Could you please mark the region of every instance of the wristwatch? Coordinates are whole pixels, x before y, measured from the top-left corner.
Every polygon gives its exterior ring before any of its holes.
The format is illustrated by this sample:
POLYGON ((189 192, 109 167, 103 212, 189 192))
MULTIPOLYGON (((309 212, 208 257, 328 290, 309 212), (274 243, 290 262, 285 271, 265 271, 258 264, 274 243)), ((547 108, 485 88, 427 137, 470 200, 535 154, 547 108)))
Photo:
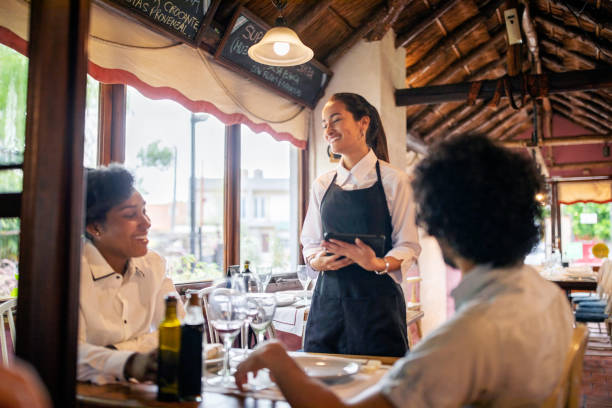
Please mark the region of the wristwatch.
POLYGON ((382 258, 382 259, 385 263, 385 269, 381 271, 373 271, 378 275, 380 275, 385 274, 389 272, 389 266, 390 266, 389 262, 386 258, 382 258))

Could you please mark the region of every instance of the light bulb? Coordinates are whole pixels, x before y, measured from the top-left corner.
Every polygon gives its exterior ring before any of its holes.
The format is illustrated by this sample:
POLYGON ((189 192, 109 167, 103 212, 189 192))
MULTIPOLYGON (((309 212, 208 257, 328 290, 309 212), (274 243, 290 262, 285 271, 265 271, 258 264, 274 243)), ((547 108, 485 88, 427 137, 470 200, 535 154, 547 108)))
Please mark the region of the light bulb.
POLYGON ((274 42, 273 47, 274 52, 278 55, 280 56, 284 56, 285 55, 289 52, 290 48, 290 47, 289 43, 285 42, 274 42))

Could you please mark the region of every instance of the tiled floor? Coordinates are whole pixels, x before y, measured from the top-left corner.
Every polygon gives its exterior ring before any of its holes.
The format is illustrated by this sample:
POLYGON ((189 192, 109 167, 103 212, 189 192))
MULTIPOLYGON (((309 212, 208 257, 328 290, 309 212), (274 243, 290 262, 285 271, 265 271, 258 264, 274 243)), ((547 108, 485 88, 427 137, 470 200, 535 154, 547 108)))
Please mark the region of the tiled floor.
POLYGON ((583 382, 583 395, 584 407, 589 408, 612 407, 612 356, 590 356, 586 355, 584 359, 583 382))

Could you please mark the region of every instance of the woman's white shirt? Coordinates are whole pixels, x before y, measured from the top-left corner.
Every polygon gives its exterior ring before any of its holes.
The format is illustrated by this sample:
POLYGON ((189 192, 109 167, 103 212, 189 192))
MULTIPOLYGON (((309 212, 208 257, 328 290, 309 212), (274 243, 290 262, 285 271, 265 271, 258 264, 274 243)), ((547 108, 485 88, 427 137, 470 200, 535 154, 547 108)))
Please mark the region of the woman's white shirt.
MULTIPOLYGON (((78 381, 90 381, 101 384, 125 379, 123 375, 124 366, 129 356, 135 352, 150 352, 158 346, 157 328, 165 314, 165 296, 170 293, 178 296, 172 281, 166 274, 166 264, 163 257, 151 250, 144 257, 130 259, 125 275, 116 273, 93 244, 87 242, 83 244, 81 266, 77 377, 78 381), (114 346, 117 350, 106 348, 110 345, 114 346)), ((184 315, 184 309, 180 301, 177 311, 181 319, 184 315)))
MULTIPOLYGON (((401 270, 391 271, 390 275, 396 282, 401 283, 403 277, 420 253, 420 248, 415 220, 415 210, 409 176, 404 172, 379 159, 381 176, 392 225, 392 249, 384 256, 390 256, 402 261, 401 270)), ((322 199, 337 172, 335 183, 344 190, 355 190, 371 187, 377 181, 376 166, 377 158, 371 149, 351 170, 347 170, 343 165, 341 160, 336 168, 318 177, 313 183, 311 187, 308 210, 305 218, 301 236, 301 242, 303 246, 303 254, 305 258, 322 251, 323 232, 320 208, 322 199)))

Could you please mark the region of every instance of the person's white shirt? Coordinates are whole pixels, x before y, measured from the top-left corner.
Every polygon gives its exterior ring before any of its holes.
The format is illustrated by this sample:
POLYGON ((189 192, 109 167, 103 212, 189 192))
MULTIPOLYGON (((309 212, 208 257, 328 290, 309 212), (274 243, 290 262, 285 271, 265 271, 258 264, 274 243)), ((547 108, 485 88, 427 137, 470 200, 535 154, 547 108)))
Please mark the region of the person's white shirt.
POLYGON ((313 183, 311 187, 308 210, 304 222, 301 237, 301 242, 303 246, 303 254, 305 258, 322 251, 323 232, 320 208, 322 199, 336 174, 335 184, 344 190, 355 190, 371 187, 377 181, 376 166, 376 160, 380 163, 381 178, 392 223, 392 249, 384 256, 390 256, 402 261, 401 270, 390 271, 390 275, 397 283, 401 283, 405 274, 418 256, 421 249, 418 243, 418 236, 415 221, 415 209, 409 175, 384 161, 378 159, 371 149, 350 171, 344 167, 341 160, 336 168, 318 177, 313 183))
MULTIPOLYGON (((82 249, 79 317, 77 377, 78 381, 89 381, 99 384, 125 380, 123 373, 124 366, 129 356, 135 352, 150 352, 158 346, 158 335, 157 328, 165 314, 165 304, 164 299, 167 294, 178 295, 172 281, 166 274, 166 264, 164 258, 150 249, 145 256, 130 259, 125 275, 116 273, 93 244, 86 240, 82 249), (113 346, 118 350, 113 350, 105 346, 113 346)), ((181 319, 184 315, 184 308, 179 300, 177 313, 181 319)))
POLYGON ((396 407, 454 407, 471 405, 503 407, 538 406, 551 392, 561 377, 565 360, 572 339, 573 317, 565 293, 553 283, 545 280, 531 267, 522 265, 517 267, 494 269, 484 266, 479 266, 467 273, 452 294, 455 300, 456 312, 451 319, 427 336, 402 359, 397 362, 378 385, 383 395, 396 407))

